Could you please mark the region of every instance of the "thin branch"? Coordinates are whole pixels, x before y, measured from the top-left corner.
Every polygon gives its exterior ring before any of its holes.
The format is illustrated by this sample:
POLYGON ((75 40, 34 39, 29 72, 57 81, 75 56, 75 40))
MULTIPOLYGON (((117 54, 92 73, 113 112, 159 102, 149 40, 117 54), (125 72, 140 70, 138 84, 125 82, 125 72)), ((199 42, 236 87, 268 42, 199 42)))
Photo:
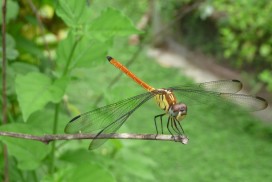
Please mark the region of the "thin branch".
POLYGON ((159 135, 153 134, 133 134, 129 133, 111 134, 102 134, 98 136, 95 135, 97 134, 67 134, 39 135, 35 135, 20 133, 10 132, 0 131, 0 136, 5 136, 24 139, 31 140, 39 141, 44 143, 47 144, 51 142, 51 141, 62 140, 70 140, 91 139, 126 139, 147 140, 152 140, 171 141, 180 142, 183 144, 187 144, 189 140, 186 136, 182 135, 182 136, 178 135, 174 135, 174 137, 171 135, 157 134, 159 135))
POLYGON ((28 4, 29 4, 36 17, 38 24, 38 25, 40 28, 42 37, 45 47, 46 50, 48 54, 48 58, 51 63, 53 63, 51 56, 50 49, 47 41, 45 37, 45 29, 42 21, 40 17, 39 13, 37 9, 32 1, 33 0, 28 0, 28 4))
MULTIPOLYGON (((7 123, 7 104, 6 85, 6 66, 7 62, 6 57, 6 16, 7 6, 7 2, 8 1, 4 0, 2 2, 2 123, 5 124, 7 123)), ((8 182, 9 180, 9 172, 8 168, 9 163, 8 158, 8 150, 6 145, 4 143, 3 148, 4 172, 3 177, 4 177, 3 181, 8 182)))
POLYGON ((2 120, 3 124, 6 124, 7 122, 7 106, 6 85, 6 66, 7 62, 6 57, 6 0, 3 0, 2 7, 2 120))

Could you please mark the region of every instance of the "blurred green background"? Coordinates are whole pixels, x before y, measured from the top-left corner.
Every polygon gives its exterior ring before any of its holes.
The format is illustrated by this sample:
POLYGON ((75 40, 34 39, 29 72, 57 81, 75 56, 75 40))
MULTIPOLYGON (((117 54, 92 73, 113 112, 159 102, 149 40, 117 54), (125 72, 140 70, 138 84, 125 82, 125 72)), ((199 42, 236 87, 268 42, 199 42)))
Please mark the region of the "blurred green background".
MULTIPOLYGON (((264 97, 270 102, 272 98, 271 70, 272 66, 272 21, 271 16, 272 2, 268 1, 240 0, 234 1, 218 0, 214 1, 206 0, 141 0, 137 1, 117 0, 113 1, 85 0, 78 1, 74 0, 24 0, 18 1, 8 0, 7 5, 7 24, 2 26, 6 26, 6 45, 1 40, 1 48, 5 46, 7 51, 7 68, 1 67, 1 72, 7 72, 7 88, 0 87, 7 92, 7 106, 0 105, 7 108, 7 124, 0 126, 0 130, 38 135, 51 134, 64 134, 64 128, 71 118, 81 113, 143 93, 145 91, 124 75, 115 80, 120 71, 108 63, 105 56, 110 55, 129 67, 136 75, 155 88, 165 88, 171 86, 192 84, 199 80, 210 81, 211 77, 206 77, 206 72, 216 76, 215 78, 240 79, 245 83, 247 93, 264 97), (187 74, 195 72, 195 66, 201 71, 197 74, 187 74), (166 59, 166 54, 171 56, 166 59), (228 74, 223 74, 227 70, 228 74)), ((8 175, 10 181, 151 181, 272 181, 271 171, 272 167, 271 160, 272 146, 271 107, 257 113, 258 117, 237 106, 218 101, 217 105, 197 104, 188 109, 188 116, 182 121, 182 125, 189 140, 189 144, 185 145, 175 142, 127 140, 110 140, 98 149, 93 151, 87 150, 90 140, 70 141, 58 141, 45 145, 38 142, 1 136, 1 154, 6 143, 8 154, 8 175)), ((153 117, 162 113, 152 99, 136 111, 121 128, 117 133, 155 133, 153 117)), ((0 174, 4 180, 4 157, 1 157, 0 174)), ((1 49, 1 62, 3 53, 1 49)))

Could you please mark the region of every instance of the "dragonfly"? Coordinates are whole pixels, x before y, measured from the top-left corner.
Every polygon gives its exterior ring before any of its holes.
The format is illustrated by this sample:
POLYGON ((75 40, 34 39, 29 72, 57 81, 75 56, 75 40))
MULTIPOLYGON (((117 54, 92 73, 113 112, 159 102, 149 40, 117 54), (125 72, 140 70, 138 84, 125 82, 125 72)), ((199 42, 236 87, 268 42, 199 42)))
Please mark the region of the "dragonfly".
POLYGON ((161 128, 161 132, 163 135, 163 117, 168 115, 166 125, 170 134, 174 137, 174 135, 183 136, 185 133, 180 122, 186 117, 188 111, 189 105, 187 107, 187 103, 199 103, 208 104, 213 101, 218 102, 218 101, 233 102, 244 107, 250 111, 257 111, 265 109, 268 105, 267 101, 261 97, 238 93, 242 88, 242 83, 237 80, 223 80, 207 82, 191 85, 156 89, 146 83, 140 79, 127 68, 115 59, 109 56, 107 56, 108 61, 114 66, 119 69, 148 92, 128 98, 115 103, 101 107, 79 115, 73 118, 65 127, 65 133, 73 134, 78 133, 91 133, 96 134, 89 147, 90 150, 96 149, 107 141, 107 139, 99 139, 99 135, 106 134, 113 135, 127 120, 134 112, 148 101, 154 98, 156 103, 163 112, 164 113, 154 116, 154 120, 157 136, 158 134, 158 122, 160 122, 161 128), (177 102, 177 96, 180 96, 182 102, 177 102))

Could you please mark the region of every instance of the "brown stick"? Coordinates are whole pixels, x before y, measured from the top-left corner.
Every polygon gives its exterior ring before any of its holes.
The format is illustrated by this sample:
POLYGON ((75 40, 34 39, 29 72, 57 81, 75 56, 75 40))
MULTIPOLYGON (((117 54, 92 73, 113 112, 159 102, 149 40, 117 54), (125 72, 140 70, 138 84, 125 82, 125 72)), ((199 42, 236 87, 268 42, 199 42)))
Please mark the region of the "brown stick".
MULTIPOLYGON (((2 3, 2 120, 3 124, 6 124, 7 122, 7 106, 6 85, 6 44, 6 6, 7 8, 6 0, 3 0, 2 3)), ((9 177, 8 164, 9 166, 8 159, 8 150, 6 145, 4 145, 3 148, 4 167, 4 177, 3 181, 7 182, 9 181, 9 177)))
POLYGON ((185 136, 176 135, 173 137, 172 135, 168 135, 158 134, 160 135, 152 134, 132 134, 128 133, 112 134, 101 134, 97 137, 96 134, 58 134, 52 135, 48 134, 40 136, 38 135, 34 135, 21 133, 9 132, 0 131, 0 136, 5 136, 24 139, 40 141, 46 144, 50 143, 51 141, 62 140, 68 140, 89 139, 127 139, 148 140, 154 140, 169 141, 173 141, 180 142, 183 144, 187 144, 189 139, 185 136))

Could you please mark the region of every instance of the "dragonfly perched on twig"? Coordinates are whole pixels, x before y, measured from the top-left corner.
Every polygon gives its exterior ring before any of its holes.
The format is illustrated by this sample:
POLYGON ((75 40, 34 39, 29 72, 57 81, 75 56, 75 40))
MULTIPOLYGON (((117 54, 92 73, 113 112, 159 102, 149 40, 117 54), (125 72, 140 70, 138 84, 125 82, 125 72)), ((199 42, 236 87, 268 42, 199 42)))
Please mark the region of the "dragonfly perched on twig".
POLYGON ((163 124, 163 116, 168 115, 167 124, 167 129, 173 137, 175 133, 180 136, 184 136, 184 131, 181 125, 181 122, 187 114, 187 103, 196 102, 207 104, 213 100, 217 101, 220 100, 237 103, 237 104, 245 107, 251 111, 256 111, 265 109, 268 105, 267 101, 260 97, 251 96, 251 95, 240 94, 236 93, 242 89, 242 83, 237 80, 224 80, 207 82, 189 86, 181 86, 157 89, 152 87, 140 79, 119 62, 110 56, 107 56, 108 61, 117 68, 119 69, 138 84, 148 91, 148 92, 102 107, 96 109, 79 115, 73 118, 67 125, 65 129, 65 133, 93 133, 97 135, 92 141, 88 149, 95 149, 105 143, 108 139, 98 139, 99 135, 104 134, 114 134, 138 108, 151 99, 154 98, 157 104, 164 112, 154 117, 154 121, 157 135, 159 133, 157 122, 159 121, 161 125, 161 130, 163 134, 162 122, 163 124), (182 102, 177 101, 176 96, 180 96, 182 102))

